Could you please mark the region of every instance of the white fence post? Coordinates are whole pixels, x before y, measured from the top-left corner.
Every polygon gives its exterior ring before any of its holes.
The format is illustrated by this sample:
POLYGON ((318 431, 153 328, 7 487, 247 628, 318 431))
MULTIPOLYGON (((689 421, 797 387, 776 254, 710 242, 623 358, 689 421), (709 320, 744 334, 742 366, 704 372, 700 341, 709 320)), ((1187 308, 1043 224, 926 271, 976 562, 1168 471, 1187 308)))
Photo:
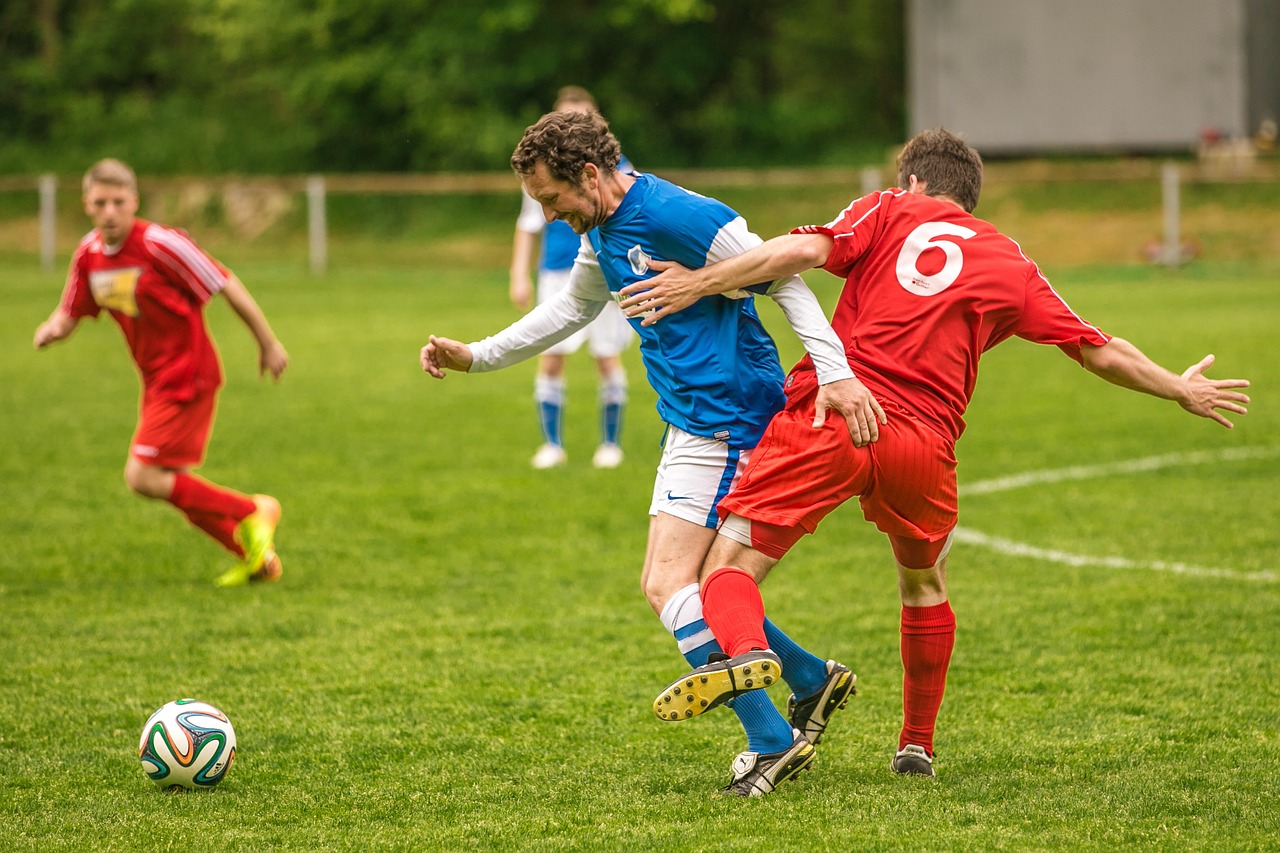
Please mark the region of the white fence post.
POLYGON ((881 170, 877 167, 867 167, 861 170, 861 186, 862 194, 865 195, 878 191, 884 188, 881 183, 881 170))
POLYGON ((41 266, 46 272, 54 269, 56 258, 56 201, 57 179, 55 174, 42 174, 39 179, 39 219, 41 266))
POLYGON ((306 188, 308 203, 308 221, 310 260, 310 267, 313 274, 323 275, 327 267, 327 238, 325 178, 321 175, 313 175, 307 178, 306 188))
POLYGON ((1170 266, 1178 266, 1183 261, 1180 230, 1180 175, 1178 166, 1172 162, 1165 162, 1162 167, 1162 199, 1163 207, 1164 239, 1161 259, 1164 264, 1170 266))

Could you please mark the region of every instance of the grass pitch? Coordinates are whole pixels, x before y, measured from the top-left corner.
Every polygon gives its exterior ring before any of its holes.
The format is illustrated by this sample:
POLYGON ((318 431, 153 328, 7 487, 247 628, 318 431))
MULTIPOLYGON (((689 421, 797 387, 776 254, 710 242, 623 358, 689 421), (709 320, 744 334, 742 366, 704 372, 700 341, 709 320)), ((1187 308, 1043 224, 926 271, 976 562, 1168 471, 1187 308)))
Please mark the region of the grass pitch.
MULTIPOLYGON (((634 350, 623 468, 601 473, 588 465, 596 431, 590 359, 571 359, 567 469, 533 473, 532 363, 489 375, 430 381, 417 368, 417 350, 431 332, 472 340, 513 320, 499 253, 495 265, 360 266, 316 280, 282 263, 235 263, 294 357, 282 384, 256 381, 253 343, 224 304, 209 308, 228 378, 204 476, 240 489, 275 493, 286 507, 278 538, 286 575, 279 586, 218 590, 211 583, 228 559, 169 507, 129 496, 120 477, 134 420, 137 383, 115 328, 86 322, 70 343, 36 354, 29 337, 56 300, 62 276, 6 266, 0 382, 0 539, 0 847, 11 850, 512 849, 560 850, 1271 849, 1280 833, 1280 637, 1276 634, 1280 445, 1277 270, 1274 264, 1201 264, 1179 271, 1093 266, 1050 276, 1080 314, 1179 371, 1212 349, 1220 360, 1212 375, 1250 377, 1257 402, 1231 433, 1162 402, 1106 386, 1054 351, 1012 340, 988 355, 960 451, 962 487, 1026 473, 1030 482, 975 490, 962 497, 962 524, 977 539, 954 546, 950 584, 960 630, 938 734, 938 780, 898 779, 887 770, 901 716, 896 593, 888 546, 850 505, 799 546, 764 588, 772 617, 800 641, 855 668, 862 692, 834 722, 813 772, 760 802, 717 798, 743 740, 727 711, 675 725, 651 717, 650 699, 684 665, 638 591, 648 503, 661 430, 634 350), (141 723, 161 704, 188 695, 219 705, 235 723, 241 751, 226 781, 212 793, 164 796, 144 777, 135 754, 141 723), (1057 481, 1043 474, 1074 466, 1098 467, 1057 481), (1119 464, 1153 456, 1165 460, 1138 471, 1119 464)), ((789 363, 800 351, 768 305, 763 309, 789 363)), ((829 305, 839 282, 815 273, 810 280, 829 305)))

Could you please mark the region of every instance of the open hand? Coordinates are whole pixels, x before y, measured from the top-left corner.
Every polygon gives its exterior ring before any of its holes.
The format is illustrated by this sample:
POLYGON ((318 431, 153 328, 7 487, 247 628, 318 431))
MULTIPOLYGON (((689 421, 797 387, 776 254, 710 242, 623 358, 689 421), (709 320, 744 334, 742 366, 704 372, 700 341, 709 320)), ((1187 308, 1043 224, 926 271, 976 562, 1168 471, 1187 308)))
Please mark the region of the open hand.
POLYGON ((1184 409, 1194 414, 1214 420, 1229 429, 1233 427, 1233 423, 1220 413, 1219 409, 1241 415, 1248 414, 1245 405, 1251 402, 1249 396, 1227 389, 1248 388, 1250 383, 1243 379, 1210 380, 1203 373, 1215 362, 1215 356, 1211 354, 1184 371, 1181 376, 1188 386, 1188 396, 1178 401, 1184 409))
POLYGON ((698 271, 691 270, 675 262, 651 259, 646 263, 649 268, 660 273, 655 277, 633 283, 622 288, 619 294, 625 297, 619 304, 626 315, 631 318, 642 317, 641 326, 650 326, 667 316, 690 306, 705 294, 701 287, 698 271))

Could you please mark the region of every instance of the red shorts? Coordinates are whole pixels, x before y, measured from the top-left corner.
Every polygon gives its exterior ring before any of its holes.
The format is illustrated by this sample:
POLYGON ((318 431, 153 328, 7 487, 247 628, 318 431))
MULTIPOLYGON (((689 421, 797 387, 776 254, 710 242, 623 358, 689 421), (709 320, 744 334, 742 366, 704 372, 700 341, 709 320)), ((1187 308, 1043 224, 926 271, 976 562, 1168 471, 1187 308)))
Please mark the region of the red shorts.
POLYGON ((144 394, 140 408, 139 422, 132 440, 130 455, 147 465, 171 468, 197 467, 202 463, 215 417, 217 387, 199 394, 189 401, 181 402, 144 394))
POLYGON ((935 563, 958 519, 958 504, 953 443, 891 401, 880 400, 889 423, 880 425, 878 441, 863 447, 854 447, 842 417, 830 413, 824 426, 816 431, 812 426, 817 384, 802 382, 789 391, 786 408, 773 418, 737 486, 717 505, 721 518, 732 513, 762 524, 760 542, 753 523, 753 545, 768 555, 779 559, 804 533, 813 533, 822 519, 844 502, 857 495, 865 518, 890 536, 898 561, 911 568, 927 568, 935 563))

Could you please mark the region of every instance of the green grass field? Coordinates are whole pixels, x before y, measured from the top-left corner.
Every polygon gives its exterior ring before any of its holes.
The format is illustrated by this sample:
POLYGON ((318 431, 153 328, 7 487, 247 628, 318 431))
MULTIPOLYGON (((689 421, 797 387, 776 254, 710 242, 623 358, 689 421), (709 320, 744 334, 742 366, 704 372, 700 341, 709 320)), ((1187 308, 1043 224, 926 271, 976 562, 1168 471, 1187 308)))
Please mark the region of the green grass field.
MULTIPOLYGON (((594 387, 589 359, 571 359, 570 466, 535 474, 530 363, 491 375, 428 381, 416 353, 431 331, 470 341, 516 317, 505 298, 505 221, 484 264, 336 264, 328 278, 312 279, 295 262, 236 262, 291 352, 294 364, 280 386, 257 380, 252 343, 224 304, 209 308, 229 379, 204 475, 239 489, 277 494, 286 512, 278 537, 286 578, 277 586, 219 590, 211 583, 228 559, 169 507, 129 496, 120 477, 135 416, 136 381, 118 333, 109 321, 85 324, 69 344, 36 354, 29 338, 56 300, 62 278, 12 261, 0 269, 8 309, 0 317, 0 502, 0 848, 7 850, 637 850, 1273 849, 1280 834, 1280 637, 1275 626, 1280 598, 1280 408, 1276 263, 1201 263, 1177 272, 1113 265, 1050 271, 1057 287, 1083 316, 1179 370, 1213 350, 1217 375, 1250 377, 1256 402, 1231 433, 1172 405, 1104 385, 1058 353, 1013 340, 989 354, 960 449, 964 540, 953 548, 951 584, 960 630, 938 737, 938 780, 899 779, 887 770, 900 721, 897 594, 887 545, 850 505, 797 547, 764 588, 772 617, 800 641, 855 668, 862 690, 824 738, 815 770, 762 801, 718 798, 742 738, 727 711, 678 725, 656 721, 648 703, 684 666, 638 589, 660 428, 634 349, 623 468, 593 471, 594 387), (161 704, 188 695, 219 705, 234 721, 241 751, 225 783, 209 794, 164 796, 143 775, 135 753, 142 722, 161 704), (1060 480, 1044 473, 1097 465, 1060 480), (1120 464, 1157 457, 1145 471, 1120 464)), ((789 363, 800 351, 768 305, 763 309, 789 363)), ((829 305, 839 282, 816 274, 809 279, 829 305)))

